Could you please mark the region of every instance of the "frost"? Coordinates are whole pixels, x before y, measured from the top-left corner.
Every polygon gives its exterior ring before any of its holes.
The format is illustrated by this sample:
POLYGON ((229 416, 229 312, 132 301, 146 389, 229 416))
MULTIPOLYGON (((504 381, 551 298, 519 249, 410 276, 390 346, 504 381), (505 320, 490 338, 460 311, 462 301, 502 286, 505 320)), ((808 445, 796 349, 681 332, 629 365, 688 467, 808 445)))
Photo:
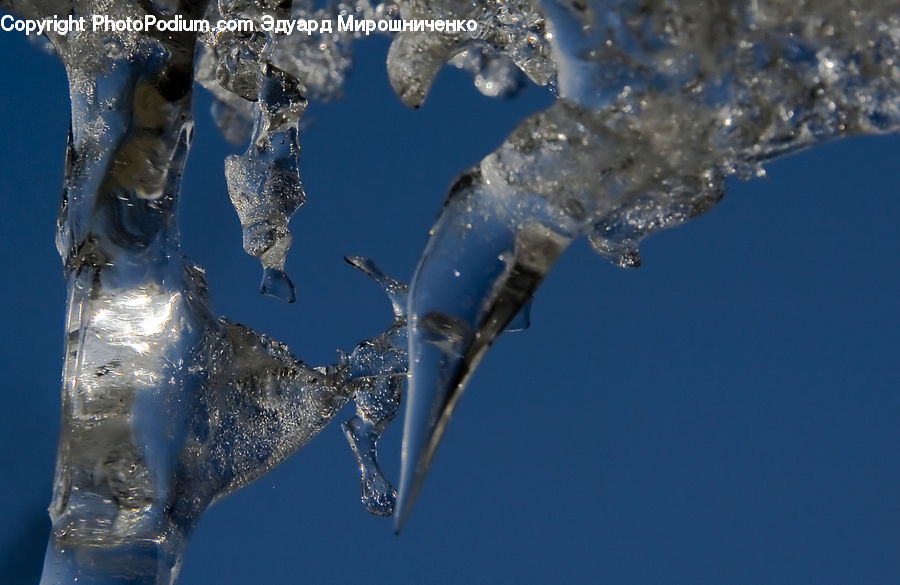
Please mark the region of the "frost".
POLYGON ((48 34, 68 73, 72 112, 58 241, 68 280, 67 344, 63 386, 63 417, 44 582, 173 583, 191 530, 207 505, 258 477, 303 446, 353 400, 357 414, 342 427, 360 466, 362 503, 372 514, 393 515, 398 530, 408 515, 465 383, 500 332, 527 327, 531 298, 554 263, 576 237, 586 236, 596 251, 621 267, 639 267, 641 239, 699 215, 719 202, 727 176, 753 178, 775 157, 849 135, 895 132, 900 128, 900 16, 893 2, 875 0, 798 2, 530 1, 401 0, 395 3, 224 1, 216 2, 2 1, 0 5, 24 18, 103 14, 115 20, 148 16, 250 22, 250 27, 177 32, 92 30, 48 34), (404 104, 421 106, 439 70, 448 63, 472 73, 475 86, 487 96, 511 96, 526 80, 551 87, 558 97, 552 106, 523 121, 498 149, 459 177, 451 189, 408 289, 361 257, 347 259, 386 290, 395 316, 388 328, 326 366, 309 367, 279 342, 213 313, 203 271, 182 254, 175 213, 182 171, 192 141, 192 81, 213 92, 215 121, 228 140, 249 142, 244 153, 224 161, 229 194, 242 225, 244 249, 263 265, 262 292, 293 302, 295 290, 283 268, 291 243, 289 219, 305 202, 300 155, 302 120, 309 100, 338 98, 360 29, 282 33, 262 26, 273 19, 333 22, 350 17, 391 22, 394 33, 386 65, 390 83, 404 104), (403 378, 409 375, 400 489, 396 492, 377 463, 376 443, 399 409, 403 378), (477 21, 476 28, 424 31, 406 26, 417 21, 477 21))

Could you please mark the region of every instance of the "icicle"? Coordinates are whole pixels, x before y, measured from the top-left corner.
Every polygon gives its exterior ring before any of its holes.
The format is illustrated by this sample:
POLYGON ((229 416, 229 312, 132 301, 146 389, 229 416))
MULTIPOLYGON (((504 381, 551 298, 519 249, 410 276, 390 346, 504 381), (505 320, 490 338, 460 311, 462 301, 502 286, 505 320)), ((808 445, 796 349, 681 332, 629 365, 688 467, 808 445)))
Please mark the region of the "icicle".
POLYGON ((261 292, 292 303, 295 299, 294 287, 284 271, 286 255, 291 242, 291 236, 287 226, 290 217, 306 200, 300 179, 298 130, 299 120, 307 105, 295 81, 279 69, 269 64, 265 69, 263 85, 258 104, 257 117, 250 146, 244 155, 231 155, 226 160, 226 174, 229 192, 243 228, 243 244, 246 252, 259 258, 264 270, 261 292))
POLYGON ((480 172, 473 172, 460 179, 452 191, 437 223, 415 274, 410 294, 410 382, 404 429, 402 473, 395 527, 399 530, 408 516, 447 423, 471 374, 495 339, 528 303, 545 275, 571 239, 562 229, 549 227, 553 212, 541 198, 534 198, 531 206, 522 204, 528 199, 490 188, 480 172))
MULTIPOLYGON (((900 26, 897 13, 874 1, 850 15, 839 2, 803 6, 775 2, 736 10, 726 4, 710 9, 686 2, 658 11, 646 3, 548 0, 541 4, 556 70, 557 103, 519 124, 507 141, 451 192, 412 281, 410 304, 410 383, 404 432, 402 475, 395 525, 398 529, 406 519, 457 400, 484 352, 529 297, 571 237, 588 235, 595 250, 622 267, 636 267, 642 262, 637 246, 646 235, 678 225, 710 209, 721 199, 727 175, 758 176, 762 162, 855 131, 877 132, 900 128, 900 86, 896 81, 898 44, 886 31, 900 26), (520 275, 515 267, 528 254, 539 260, 520 275), (863 74, 855 65, 863 52, 872 69, 863 74), (822 35, 821 22, 841 33, 822 35)), ((393 85, 404 102, 421 103, 438 62, 466 43, 462 37, 452 46, 398 36, 388 60, 393 85)), ((516 62, 514 42, 499 51, 516 62)), ((433 13, 453 6, 425 4, 433 13)), ((456 8, 456 17, 469 15, 468 8, 456 8)))
POLYGON ((371 277, 385 292, 393 304, 394 320, 390 328, 380 336, 359 344, 347 359, 351 379, 354 380, 352 397, 356 405, 356 416, 341 426, 360 467, 361 475, 361 500, 366 510, 375 515, 389 516, 393 513, 396 493, 378 465, 376 454, 377 443, 387 426, 395 417, 399 409, 401 390, 408 369, 407 348, 407 285, 386 275, 370 260, 359 257, 347 257, 346 261, 371 277))

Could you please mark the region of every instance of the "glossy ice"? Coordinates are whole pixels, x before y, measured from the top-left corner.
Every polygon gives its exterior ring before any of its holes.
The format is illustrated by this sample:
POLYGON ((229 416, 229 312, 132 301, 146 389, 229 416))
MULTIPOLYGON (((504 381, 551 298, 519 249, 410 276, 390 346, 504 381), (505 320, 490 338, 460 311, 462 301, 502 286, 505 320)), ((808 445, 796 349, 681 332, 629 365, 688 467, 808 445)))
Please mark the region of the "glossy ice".
POLYGON ((640 265, 640 239, 705 212, 720 199, 726 176, 756 177, 771 158, 844 136, 900 129, 900 9, 887 0, 710 2, 652 0, 528 1, 405 0, 383 4, 244 1, 125 2, 0 0, 0 5, 24 17, 103 14, 121 19, 143 15, 251 20, 256 30, 164 33, 92 31, 50 36, 68 71, 73 115, 58 239, 69 288, 61 438, 44 583, 173 583, 190 529, 208 504, 259 476, 305 444, 352 398, 358 411, 343 428, 360 466, 363 504, 371 513, 394 516, 397 529, 407 517, 460 395, 482 356, 519 313, 527 324, 527 306, 543 279, 572 240, 587 235, 596 251, 623 268, 640 265), (445 62, 472 72, 476 86, 486 95, 509 95, 527 78, 558 93, 555 105, 521 122, 502 146, 455 181, 408 289, 362 258, 347 259, 385 288, 394 306, 394 321, 384 334, 359 344, 334 364, 310 368, 280 343, 212 313, 202 269, 182 255, 175 211, 192 129, 192 81, 216 95, 215 120, 229 141, 248 141, 247 150, 225 161, 229 194, 242 223, 245 251, 261 259, 264 291, 290 301, 296 293, 283 268, 291 240, 288 219, 303 203, 300 121, 309 100, 336 97, 350 66, 354 31, 286 35, 260 29, 264 18, 336 19, 350 17, 384 20, 472 20, 477 28, 446 32, 404 30, 394 36, 387 60, 387 76, 402 102, 420 106, 445 62), (399 408, 402 379, 409 373, 399 496, 378 468, 375 443, 399 408))
POLYGON ((586 234, 595 250, 622 268, 640 265, 639 242, 649 234, 684 222, 713 207, 722 197, 724 179, 731 174, 747 179, 764 174, 762 163, 784 154, 852 134, 896 132, 900 125, 900 11, 894 3, 866 0, 851 2, 700 2, 652 0, 590 1, 546 0, 540 3, 416 3, 417 9, 437 18, 470 17, 484 23, 483 32, 440 45, 425 37, 398 36, 390 50, 388 67, 394 89, 409 104, 422 102, 439 63, 459 50, 482 45, 514 62, 535 82, 550 77, 559 97, 555 104, 521 123, 502 146, 461 177, 449 195, 412 281, 410 295, 410 379, 404 435, 402 474, 395 527, 403 526, 460 393, 484 352, 525 303, 571 240, 586 234))

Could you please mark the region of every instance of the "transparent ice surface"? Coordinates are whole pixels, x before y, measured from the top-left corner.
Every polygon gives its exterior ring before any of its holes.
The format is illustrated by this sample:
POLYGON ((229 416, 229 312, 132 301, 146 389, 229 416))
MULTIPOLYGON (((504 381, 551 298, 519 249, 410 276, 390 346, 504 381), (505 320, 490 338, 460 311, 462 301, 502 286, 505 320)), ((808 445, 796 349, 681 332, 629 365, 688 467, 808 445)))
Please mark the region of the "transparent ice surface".
MULTIPOLYGON (((68 273, 69 289, 63 419, 45 583, 81 576, 87 581, 158 583, 174 580, 186 537, 207 504, 254 479, 306 443, 353 397, 358 415, 343 427, 362 470, 362 503, 376 514, 392 514, 394 494, 375 461, 374 442, 397 411, 408 336, 410 376, 397 527, 405 520, 465 383, 493 341, 528 303, 541 281, 572 240, 585 234, 598 252, 624 268, 640 265, 638 245, 646 235, 686 221, 716 205, 726 176, 757 177, 771 158, 842 136, 897 131, 900 27, 896 7, 884 2, 736 3, 605 2, 471 3, 447 1, 324 6, 317 14, 356 14, 369 17, 475 19, 478 30, 445 35, 400 32, 392 41, 386 70, 402 102, 419 107, 439 69, 448 61, 473 73, 478 90, 491 96, 512 92, 520 81, 513 65, 533 82, 552 85, 560 98, 552 107, 522 122, 502 146, 454 183, 408 291, 361 258, 350 260, 384 286, 395 305, 395 324, 330 366, 310 368, 269 337, 212 315, 202 271, 180 253, 174 210, 192 131, 191 81, 194 76, 217 95, 216 120, 230 140, 249 139, 248 150, 225 161, 229 194, 242 223, 245 250, 263 263, 263 291, 291 301, 296 293, 283 268, 291 238, 286 224, 306 198, 300 179, 300 122, 308 97, 334 97, 348 69, 352 35, 282 37, 266 34, 157 35, 77 34, 52 39, 68 70, 73 112, 58 246, 68 273)), ((9 2, 2 5, 27 17, 65 11, 123 16, 143 13, 261 17, 289 15, 286 5, 239 2, 166 6, 86 2, 55 6, 9 2)), ((294 6, 292 15, 313 14, 312 6, 294 6)))
MULTIPOLYGON (((572 238, 586 234, 595 250, 622 268, 640 265, 639 243, 646 235, 680 224, 714 206, 721 198, 726 176, 749 178, 764 175, 763 164, 775 157, 843 136, 895 132, 900 126, 900 72, 898 62, 900 14, 893 4, 877 2, 740 3, 600 2, 584 3, 549 0, 540 5, 545 17, 542 39, 550 45, 559 99, 552 107, 522 122, 501 147, 460 178, 452 189, 410 286, 410 383, 404 437, 404 457, 396 526, 403 524, 462 389, 487 348, 510 319, 529 298, 572 238)), ((423 96, 435 65, 414 60, 398 60, 388 68, 400 96, 423 96)), ((438 60, 444 53, 423 40, 403 53, 431 55, 438 60)), ((512 42, 506 55, 516 62, 522 45, 512 42)))

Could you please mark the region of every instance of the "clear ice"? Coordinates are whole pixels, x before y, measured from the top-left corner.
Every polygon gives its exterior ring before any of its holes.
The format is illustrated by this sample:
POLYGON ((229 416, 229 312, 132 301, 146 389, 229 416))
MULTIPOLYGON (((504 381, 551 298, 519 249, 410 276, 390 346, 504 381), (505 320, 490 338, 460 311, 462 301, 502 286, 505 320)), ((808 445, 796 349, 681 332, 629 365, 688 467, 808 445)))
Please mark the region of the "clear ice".
POLYGON ((357 414, 342 427, 361 470, 361 501, 372 514, 392 515, 398 531, 412 508, 438 444, 470 375, 501 331, 527 327, 530 300, 549 270, 574 239, 585 235, 598 253, 621 267, 639 267, 642 238, 697 216, 719 202, 727 176, 758 177, 770 159, 837 138, 900 130, 900 9, 893 0, 806 1, 544 0, 349 2, 194 1, 0 0, 0 6, 24 18, 101 14, 122 19, 146 14, 215 20, 277 18, 475 21, 477 28, 442 32, 404 30, 392 36, 386 72, 399 99, 413 108, 422 105, 437 74, 446 63, 470 72, 477 90, 489 96, 511 96, 526 82, 549 86, 558 98, 552 106, 522 121, 502 145, 454 182, 408 288, 361 257, 346 259, 381 285, 393 304, 394 320, 383 334, 362 342, 330 366, 309 367, 276 340, 213 314, 203 271, 182 254, 175 208, 192 133, 194 79, 217 98, 212 114, 227 140, 248 143, 246 151, 224 161, 229 194, 242 225, 244 249, 263 266, 262 292, 293 302, 295 287, 284 271, 291 215, 305 202, 299 157, 301 122, 308 101, 335 98, 350 69, 356 32, 281 34, 219 30, 175 33, 79 32, 48 35, 67 69, 72 106, 58 243, 68 280, 67 342, 62 398, 63 418, 51 514, 53 527, 41 583, 174 584, 186 541, 201 512, 212 502, 255 479, 308 442, 352 399, 357 414), (376 443, 399 409, 404 377, 408 380, 400 485, 396 493, 377 463, 376 443))

